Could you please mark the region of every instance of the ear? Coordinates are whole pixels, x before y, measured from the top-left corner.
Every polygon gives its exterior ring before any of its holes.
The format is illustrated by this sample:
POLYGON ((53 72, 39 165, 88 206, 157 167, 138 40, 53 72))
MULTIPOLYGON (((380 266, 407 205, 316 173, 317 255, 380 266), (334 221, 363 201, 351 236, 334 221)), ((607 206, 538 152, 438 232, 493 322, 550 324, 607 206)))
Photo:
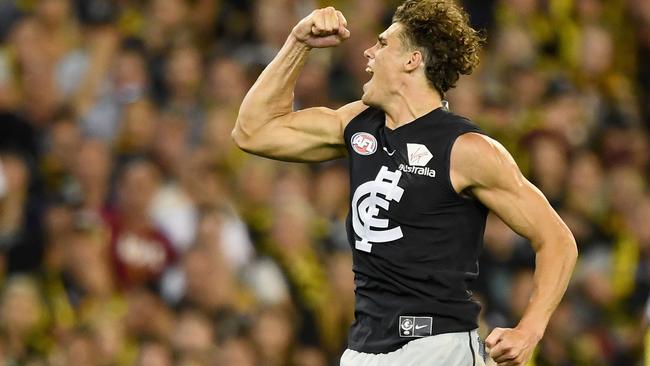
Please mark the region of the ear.
POLYGON ((404 67, 405 71, 410 72, 412 72, 422 65, 423 65, 424 62, 422 53, 420 51, 416 50, 411 52, 410 53, 409 57, 405 63, 404 62, 404 67))

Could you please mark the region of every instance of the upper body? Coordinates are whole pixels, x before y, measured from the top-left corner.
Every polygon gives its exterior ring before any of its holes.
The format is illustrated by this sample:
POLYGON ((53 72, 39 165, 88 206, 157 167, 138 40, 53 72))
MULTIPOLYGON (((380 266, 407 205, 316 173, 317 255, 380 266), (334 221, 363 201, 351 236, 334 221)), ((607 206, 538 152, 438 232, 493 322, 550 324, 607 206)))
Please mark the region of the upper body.
MULTIPOLYGON (((362 98, 339 109, 315 108, 292 111, 293 91, 298 75, 312 48, 337 46, 350 36, 345 19, 341 13, 332 8, 317 10, 299 22, 276 57, 262 73, 243 101, 233 135, 235 142, 245 151, 275 159, 307 162, 328 160, 346 156, 350 147, 345 130, 367 113, 383 113, 384 128, 396 130, 418 121, 440 108, 442 96, 457 80, 460 74, 470 73, 478 61, 479 36, 467 23, 467 16, 451 2, 436 0, 423 1, 407 1, 398 9, 392 25, 379 35, 377 43, 365 51, 371 80, 364 85, 362 98)), ((450 133, 446 138, 449 143, 447 174, 453 194, 474 201, 477 208, 484 207, 492 211, 514 230, 530 240, 537 254, 534 291, 529 304, 517 327, 510 329, 496 328, 485 341, 491 348, 491 356, 501 365, 522 365, 529 359, 566 287, 577 256, 574 239, 566 226, 537 189, 523 177, 511 156, 498 142, 468 128, 455 135, 450 133)))
POLYGON ((481 133, 473 123, 442 108, 438 108, 396 129, 387 128, 383 110, 370 107, 353 119, 346 127, 344 137, 349 154, 351 206, 347 221, 348 238, 352 249, 355 280, 355 319, 348 338, 348 347, 359 352, 372 353, 393 352, 415 338, 443 333, 476 330, 480 307, 471 297, 472 282, 478 277, 478 257, 482 245, 487 209, 480 201, 460 194, 452 187, 449 173, 451 148, 458 137, 468 133, 481 133))

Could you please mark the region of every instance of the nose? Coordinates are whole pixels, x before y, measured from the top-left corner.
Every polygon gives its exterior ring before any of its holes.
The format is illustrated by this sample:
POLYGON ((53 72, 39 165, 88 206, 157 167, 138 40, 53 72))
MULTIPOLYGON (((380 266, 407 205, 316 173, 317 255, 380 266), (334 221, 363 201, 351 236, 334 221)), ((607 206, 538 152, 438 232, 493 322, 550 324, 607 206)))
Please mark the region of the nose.
POLYGON ((364 56, 368 59, 370 59, 374 57, 374 46, 372 46, 364 51, 364 56))

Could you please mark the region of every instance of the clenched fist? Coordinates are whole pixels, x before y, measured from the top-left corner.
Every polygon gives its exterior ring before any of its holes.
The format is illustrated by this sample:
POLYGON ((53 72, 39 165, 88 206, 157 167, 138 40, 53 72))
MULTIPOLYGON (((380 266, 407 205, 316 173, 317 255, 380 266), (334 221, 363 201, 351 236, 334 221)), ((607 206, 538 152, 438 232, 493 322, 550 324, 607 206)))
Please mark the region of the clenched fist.
POLYGON ((530 359, 534 349, 539 340, 531 333, 515 328, 495 328, 485 340, 486 346, 490 348, 489 356, 496 362, 498 366, 524 366, 530 359))
POLYGON ((323 48, 337 46, 350 37, 350 33, 347 27, 347 21, 341 12, 332 7, 314 10, 311 14, 301 20, 293 29, 291 34, 299 41, 312 48, 323 48))

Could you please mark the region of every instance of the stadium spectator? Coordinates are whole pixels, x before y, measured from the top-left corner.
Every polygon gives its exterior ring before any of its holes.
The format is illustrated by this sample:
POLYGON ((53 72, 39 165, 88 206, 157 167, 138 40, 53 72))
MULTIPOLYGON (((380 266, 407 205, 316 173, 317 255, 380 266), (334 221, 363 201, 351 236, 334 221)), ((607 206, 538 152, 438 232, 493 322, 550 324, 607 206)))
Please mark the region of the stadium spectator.
MULTIPOLYGON (((352 318, 353 283, 350 254, 344 227, 349 204, 347 168, 338 161, 308 167, 253 158, 238 151, 229 135, 245 92, 277 50, 294 23, 324 1, 106 0, 0 0, 0 314, 0 364, 49 365, 242 365, 337 365, 352 318)), ((649 1, 548 0, 464 1, 474 23, 486 27, 487 42, 477 73, 461 79, 457 89, 447 95, 452 112, 471 118, 512 152, 525 174, 540 187, 573 232, 581 254, 574 277, 537 350, 532 365, 602 365, 627 366, 650 365, 649 295, 650 291, 650 197, 647 184, 650 173, 650 5, 649 1)), ((297 84, 296 109, 319 105, 337 107, 358 98, 367 77, 363 53, 390 19, 397 0, 336 0, 336 7, 355 16, 349 41, 335 50, 315 53, 297 84)), ((481 335, 493 327, 513 325, 527 299, 534 256, 526 243, 495 216, 489 216, 475 296, 482 301, 481 335)))

